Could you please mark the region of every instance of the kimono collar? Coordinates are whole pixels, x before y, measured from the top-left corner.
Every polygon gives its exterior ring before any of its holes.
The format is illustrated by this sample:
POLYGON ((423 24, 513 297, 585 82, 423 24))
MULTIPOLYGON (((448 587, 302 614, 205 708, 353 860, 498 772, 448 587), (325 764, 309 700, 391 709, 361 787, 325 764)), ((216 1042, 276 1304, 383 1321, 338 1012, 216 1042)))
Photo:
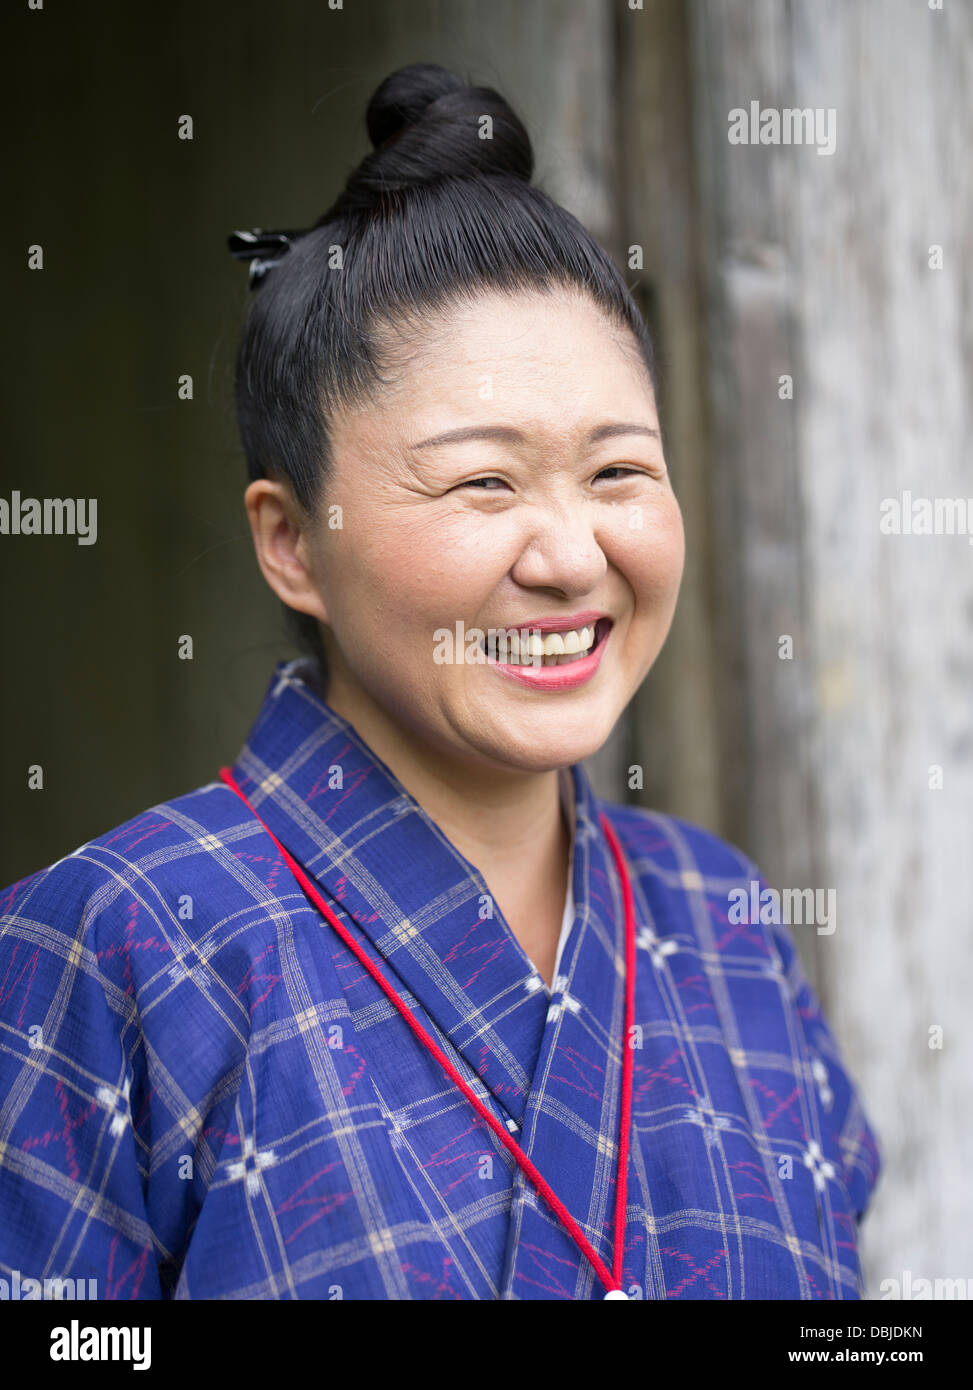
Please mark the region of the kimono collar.
MULTIPOLYGON (((617 1007, 617 986, 624 964, 622 903, 594 795, 580 764, 567 769, 573 789, 572 877, 574 917, 551 993, 506 922, 481 873, 458 850, 349 723, 328 705, 316 688, 313 664, 301 660, 277 665, 258 716, 232 770, 254 808, 328 898, 340 920, 355 922, 393 985, 401 983, 472 1068, 505 1113, 510 1130, 520 1127, 547 1024, 562 1008, 586 1005, 608 1021, 617 1007), (576 979, 576 966, 584 939, 597 961, 576 979)), ((352 957, 322 917, 321 930, 332 931, 335 951, 352 957)))

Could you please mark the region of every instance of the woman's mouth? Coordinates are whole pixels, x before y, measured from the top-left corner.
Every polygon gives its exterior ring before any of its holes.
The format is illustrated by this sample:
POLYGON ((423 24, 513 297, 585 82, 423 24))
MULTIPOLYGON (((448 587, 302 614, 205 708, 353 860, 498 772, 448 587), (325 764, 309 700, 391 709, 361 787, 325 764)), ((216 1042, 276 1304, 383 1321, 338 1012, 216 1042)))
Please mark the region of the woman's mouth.
POLYGON ((612 622, 608 619, 601 619, 596 622, 576 628, 554 632, 545 632, 535 629, 491 629, 481 644, 490 657, 506 664, 518 665, 549 666, 571 664, 589 655, 612 622))
POLYGON ((599 618, 595 622, 572 629, 553 632, 527 628, 491 630, 483 642, 487 663, 503 674, 523 684, 545 690, 570 688, 585 682, 597 671, 614 621, 609 618, 599 618))

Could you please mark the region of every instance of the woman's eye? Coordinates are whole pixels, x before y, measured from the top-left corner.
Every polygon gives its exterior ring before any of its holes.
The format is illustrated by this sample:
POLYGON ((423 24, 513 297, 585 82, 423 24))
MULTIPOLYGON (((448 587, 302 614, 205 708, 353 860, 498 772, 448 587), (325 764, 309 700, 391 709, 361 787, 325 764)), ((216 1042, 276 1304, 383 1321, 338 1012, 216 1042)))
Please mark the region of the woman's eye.
POLYGON ((610 466, 600 471, 596 476, 601 477, 606 474, 629 475, 641 473, 643 470, 625 467, 621 465, 610 466))
POLYGON ((484 485, 491 483, 496 483, 503 487, 508 486, 503 480, 493 477, 484 477, 466 481, 458 487, 476 487, 482 490, 495 490, 484 485))

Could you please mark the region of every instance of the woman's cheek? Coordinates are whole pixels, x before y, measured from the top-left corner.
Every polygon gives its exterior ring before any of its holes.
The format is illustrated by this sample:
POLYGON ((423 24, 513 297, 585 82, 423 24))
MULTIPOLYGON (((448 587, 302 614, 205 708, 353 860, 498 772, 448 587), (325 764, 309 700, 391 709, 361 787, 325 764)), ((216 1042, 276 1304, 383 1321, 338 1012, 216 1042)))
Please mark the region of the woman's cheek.
POLYGON ((423 532, 421 543, 411 555, 408 573, 402 580, 416 596, 417 607, 439 626, 444 616, 453 620, 462 618, 470 625, 492 609, 492 597, 514 564, 525 542, 512 516, 466 515, 459 517, 446 515, 423 532))
POLYGON ((685 559, 685 541, 681 513, 674 496, 671 492, 657 504, 640 506, 636 509, 625 508, 612 532, 612 548, 608 558, 627 581, 639 600, 660 603, 672 598, 679 588, 685 559))
POLYGON ((348 545, 348 568, 332 574, 332 586, 339 612, 333 628, 351 666, 378 699, 383 692, 411 690, 415 696, 425 698, 444 674, 436 659, 438 630, 453 628, 457 619, 473 626, 496 585, 497 546, 484 533, 485 527, 430 526, 424 520, 413 523, 407 513, 392 524, 371 527, 361 542, 348 545))
POLYGON ((355 525, 344 528, 339 544, 331 546, 327 559, 329 584, 342 608, 358 610, 357 617, 367 625, 386 624, 411 614, 413 623, 417 615, 417 601, 428 603, 430 584, 437 585, 442 563, 423 528, 408 511, 388 517, 355 517, 355 525))

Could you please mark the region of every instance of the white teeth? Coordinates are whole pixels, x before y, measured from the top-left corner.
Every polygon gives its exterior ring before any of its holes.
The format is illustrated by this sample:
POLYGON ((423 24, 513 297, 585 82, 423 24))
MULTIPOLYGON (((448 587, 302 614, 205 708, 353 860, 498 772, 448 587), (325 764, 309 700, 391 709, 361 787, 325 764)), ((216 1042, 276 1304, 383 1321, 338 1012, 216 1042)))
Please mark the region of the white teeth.
POLYGON ((542 634, 524 629, 507 629, 491 630, 493 637, 485 642, 488 651, 502 662, 510 664, 530 664, 542 658, 545 665, 567 664, 587 654, 595 643, 595 625, 589 625, 578 629, 542 634))

